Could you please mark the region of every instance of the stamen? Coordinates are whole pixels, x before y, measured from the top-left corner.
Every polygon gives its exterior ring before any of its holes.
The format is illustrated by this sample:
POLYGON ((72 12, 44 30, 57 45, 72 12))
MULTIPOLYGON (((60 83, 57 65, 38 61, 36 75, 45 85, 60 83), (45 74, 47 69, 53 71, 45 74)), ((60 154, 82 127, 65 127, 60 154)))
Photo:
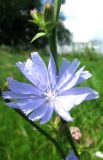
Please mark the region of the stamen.
POLYGON ((46 93, 47 100, 52 101, 54 100, 56 96, 55 91, 49 90, 48 93, 46 93))

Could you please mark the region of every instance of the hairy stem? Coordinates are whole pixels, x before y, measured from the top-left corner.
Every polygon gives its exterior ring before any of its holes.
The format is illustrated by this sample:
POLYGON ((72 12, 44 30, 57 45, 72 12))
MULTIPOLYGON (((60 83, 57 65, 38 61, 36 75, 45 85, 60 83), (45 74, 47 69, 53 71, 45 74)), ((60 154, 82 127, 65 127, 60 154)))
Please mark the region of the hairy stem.
POLYGON ((65 154, 60 144, 52 137, 39 126, 35 123, 27 118, 24 114, 17 109, 13 110, 15 111, 21 116, 30 124, 35 128, 43 135, 51 142, 54 144, 58 151, 62 159, 65 160, 66 155, 65 154))
POLYGON ((57 70, 58 70, 58 66, 57 53, 57 48, 56 35, 56 28, 54 28, 51 35, 49 37, 49 43, 51 52, 54 58, 57 70))
MULTIPOLYGON (((52 32, 52 33, 49 38, 49 42, 50 48, 56 64, 57 70, 58 72, 58 68, 57 53, 57 49, 56 34, 56 27, 55 27, 52 32)), ((70 132, 70 130, 66 122, 66 120, 65 122, 62 118, 61 120, 63 124, 64 124, 66 128, 65 129, 66 133, 64 134, 66 134, 70 144, 75 154, 78 158, 80 160, 80 158, 74 142, 70 132)), ((60 10, 62 0, 55 0, 54 3, 54 22, 57 23, 58 23, 58 18, 60 10)))
POLYGON ((78 160, 80 160, 80 156, 79 155, 75 144, 71 134, 70 131, 69 127, 67 123, 67 122, 62 119, 61 118, 62 123, 64 126, 64 130, 65 134, 68 139, 73 151, 78 158, 78 160))
POLYGON ((58 20, 58 18, 59 14, 62 1, 63 0, 55 0, 54 5, 54 21, 57 22, 58 20))
MULTIPOLYGON (((56 26, 55 26, 52 31, 51 35, 49 37, 49 43, 51 52, 54 58, 57 69, 58 72, 58 64, 57 60, 58 62, 57 57, 57 47, 56 34, 57 36, 56 31, 56 26)), ((61 5, 61 1, 63 0, 55 0, 54 3, 54 21, 57 25, 58 22, 58 18, 60 10, 61 5)))

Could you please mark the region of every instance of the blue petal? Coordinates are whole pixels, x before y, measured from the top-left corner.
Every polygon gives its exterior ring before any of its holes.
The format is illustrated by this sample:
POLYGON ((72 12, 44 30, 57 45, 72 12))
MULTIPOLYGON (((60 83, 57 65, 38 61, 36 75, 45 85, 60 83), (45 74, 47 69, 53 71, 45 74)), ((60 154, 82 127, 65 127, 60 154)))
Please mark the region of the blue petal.
POLYGON ((65 111, 63 107, 59 101, 57 100, 56 99, 54 103, 54 107, 55 113, 56 111, 59 115, 61 117, 66 121, 73 121, 73 119, 70 115, 69 112, 65 111))
POLYGON ((44 98, 39 98, 41 99, 37 99, 33 100, 35 99, 31 100, 30 99, 30 103, 28 103, 25 105, 20 107, 20 108, 26 115, 33 111, 34 110, 35 110, 40 107, 44 102, 45 104, 46 99, 44 98))
POLYGON ((37 121, 43 118, 45 115, 48 109, 48 107, 47 103, 43 103, 43 105, 42 105, 34 111, 29 115, 29 119, 33 121, 37 121))
POLYGON ((32 111, 40 107, 46 100, 45 98, 42 98, 38 99, 31 99, 19 100, 15 102, 13 102, 7 103, 8 106, 12 108, 15 108, 20 109, 26 114, 28 114, 32 111))
POLYGON ((44 85, 45 87, 49 87, 49 80, 47 68, 45 64, 37 52, 34 52, 31 54, 32 60, 29 59, 25 62, 27 63, 23 63, 19 62, 16 64, 17 66, 27 79, 40 89, 44 89, 44 85))
MULTIPOLYGON (((40 79, 40 83, 42 79, 42 82, 44 86, 45 84, 49 86, 49 79, 48 75, 49 77, 48 72, 46 65, 37 52, 33 52, 31 55, 33 63, 33 67, 40 77, 39 81, 40 79)), ((35 75, 35 72, 34 73, 35 75)))
POLYGON ((90 88, 86 87, 76 87, 72 88, 70 91, 69 89, 69 94, 71 95, 80 96, 78 95, 82 96, 83 94, 87 94, 87 97, 86 95, 85 100, 88 100, 97 99, 99 96, 98 92, 90 88))
POLYGON ((2 94, 5 100, 6 99, 13 99, 11 100, 16 99, 14 100, 19 99, 29 99, 27 98, 31 99, 29 98, 34 98, 38 97, 33 94, 24 94, 16 93, 12 91, 5 91, 3 92, 2 93, 2 94))
POLYGON ((59 89, 67 82, 70 80, 70 79, 74 74, 78 67, 80 63, 77 59, 75 59, 71 62, 73 63, 70 63, 68 70, 67 69, 65 70, 63 75, 60 77, 59 76, 57 87, 59 89))
POLYGON ((44 124, 48 122, 51 118, 53 113, 53 108, 52 103, 48 103, 48 107, 46 112, 44 116, 43 115, 41 122, 40 120, 40 124, 44 124))
POLYGON ((39 77, 38 77, 36 72, 36 75, 34 70, 32 61, 29 59, 26 61, 26 63, 19 62, 17 63, 16 64, 19 69, 30 82, 36 86, 39 86, 40 84, 39 77))
POLYGON ((61 96, 58 96, 57 98, 60 103, 64 109, 64 110, 69 111, 76 105, 78 105, 84 101, 85 100, 90 100, 98 98, 98 92, 97 92, 94 90, 90 88, 84 87, 75 87, 71 89, 64 92, 62 92, 61 96))
POLYGON ((77 84, 78 84, 90 78, 91 77, 92 77, 91 73, 88 71, 84 70, 81 74, 77 82, 77 84))
POLYGON ((8 78, 8 86, 10 90, 16 93, 24 94, 28 94, 41 95, 42 93, 39 89, 30 84, 24 83, 19 82, 10 78, 8 78))
POLYGON ((56 83, 57 73, 55 62, 53 57, 51 53, 50 55, 50 58, 48 68, 49 75, 50 81, 52 86, 54 87, 56 83))
POLYGON ((80 76, 84 69, 84 67, 83 67, 77 71, 71 78, 72 79, 68 79, 70 80, 68 81, 62 85, 62 87, 58 90, 62 90, 60 91, 62 92, 66 90, 68 90, 77 84, 78 80, 80 77, 80 76))
POLYGON ((68 70, 70 63, 71 62, 69 62, 64 58, 63 57, 62 63, 60 67, 59 73, 58 76, 59 77, 63 76, 64 72, 66 72, 66 70, 68 70))

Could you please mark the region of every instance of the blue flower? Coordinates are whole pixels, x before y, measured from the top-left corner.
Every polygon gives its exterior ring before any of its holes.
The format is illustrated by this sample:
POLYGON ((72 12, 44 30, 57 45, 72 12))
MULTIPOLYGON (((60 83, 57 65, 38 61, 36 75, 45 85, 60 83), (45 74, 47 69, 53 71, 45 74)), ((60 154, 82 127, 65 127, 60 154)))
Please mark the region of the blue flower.
POLYGON ((70 155, 68 157, 67 156, 65 160, 78 160, 78 159, 75 155, 73 151, 71 151, 70 155))
POLYGON ((51 118, 54 111, 63 119, 66 121, 72 121, 73 119, 70 115, 69 111, 76 105, 78 105, 85 100, 89 100, 98 98, 98 93, 92 89, 91 88, 83 87, 77 87, 78 84, 86 80, 91 77, 91 74, 87 71, 84 70, 84 67, 80 68, 77 72, 77 69, 80 63, 78 59, 74 59, 71 63, 64 59, 62 61, 59 72, 57 74, 56 66, 53 58, 51 54, 49 62, 48 67, 46 66, 44 62, 41 58, 38 53, 35 52, 31 54, 31 59, 27 59, 27 61, 25 62, 19 62, 16 64, 19 69, 22 73, 31 83, 31 84, 19 82, 10 78, 8 78, 8 85, 9 91, 5 91, 3 92, 3 96, 5 99, 9 99, 13 101, 6 104, 12 108, 20 109, 22 111, 27 115, 30 120, 35 121, 40 121, 41 124, 48 122, 51 118))

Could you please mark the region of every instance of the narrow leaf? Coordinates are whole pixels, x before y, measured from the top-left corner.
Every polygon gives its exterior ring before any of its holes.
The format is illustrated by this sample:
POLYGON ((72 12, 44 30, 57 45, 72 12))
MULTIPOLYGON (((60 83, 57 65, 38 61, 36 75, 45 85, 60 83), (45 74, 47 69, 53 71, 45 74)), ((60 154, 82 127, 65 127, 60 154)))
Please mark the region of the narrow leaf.
POLYGON ((40 37, 42 37, 46 35, 46 33, 44 32, 39 32, 41 33, 37 33, 33 38, 31 41, 31 43, 40 37))

